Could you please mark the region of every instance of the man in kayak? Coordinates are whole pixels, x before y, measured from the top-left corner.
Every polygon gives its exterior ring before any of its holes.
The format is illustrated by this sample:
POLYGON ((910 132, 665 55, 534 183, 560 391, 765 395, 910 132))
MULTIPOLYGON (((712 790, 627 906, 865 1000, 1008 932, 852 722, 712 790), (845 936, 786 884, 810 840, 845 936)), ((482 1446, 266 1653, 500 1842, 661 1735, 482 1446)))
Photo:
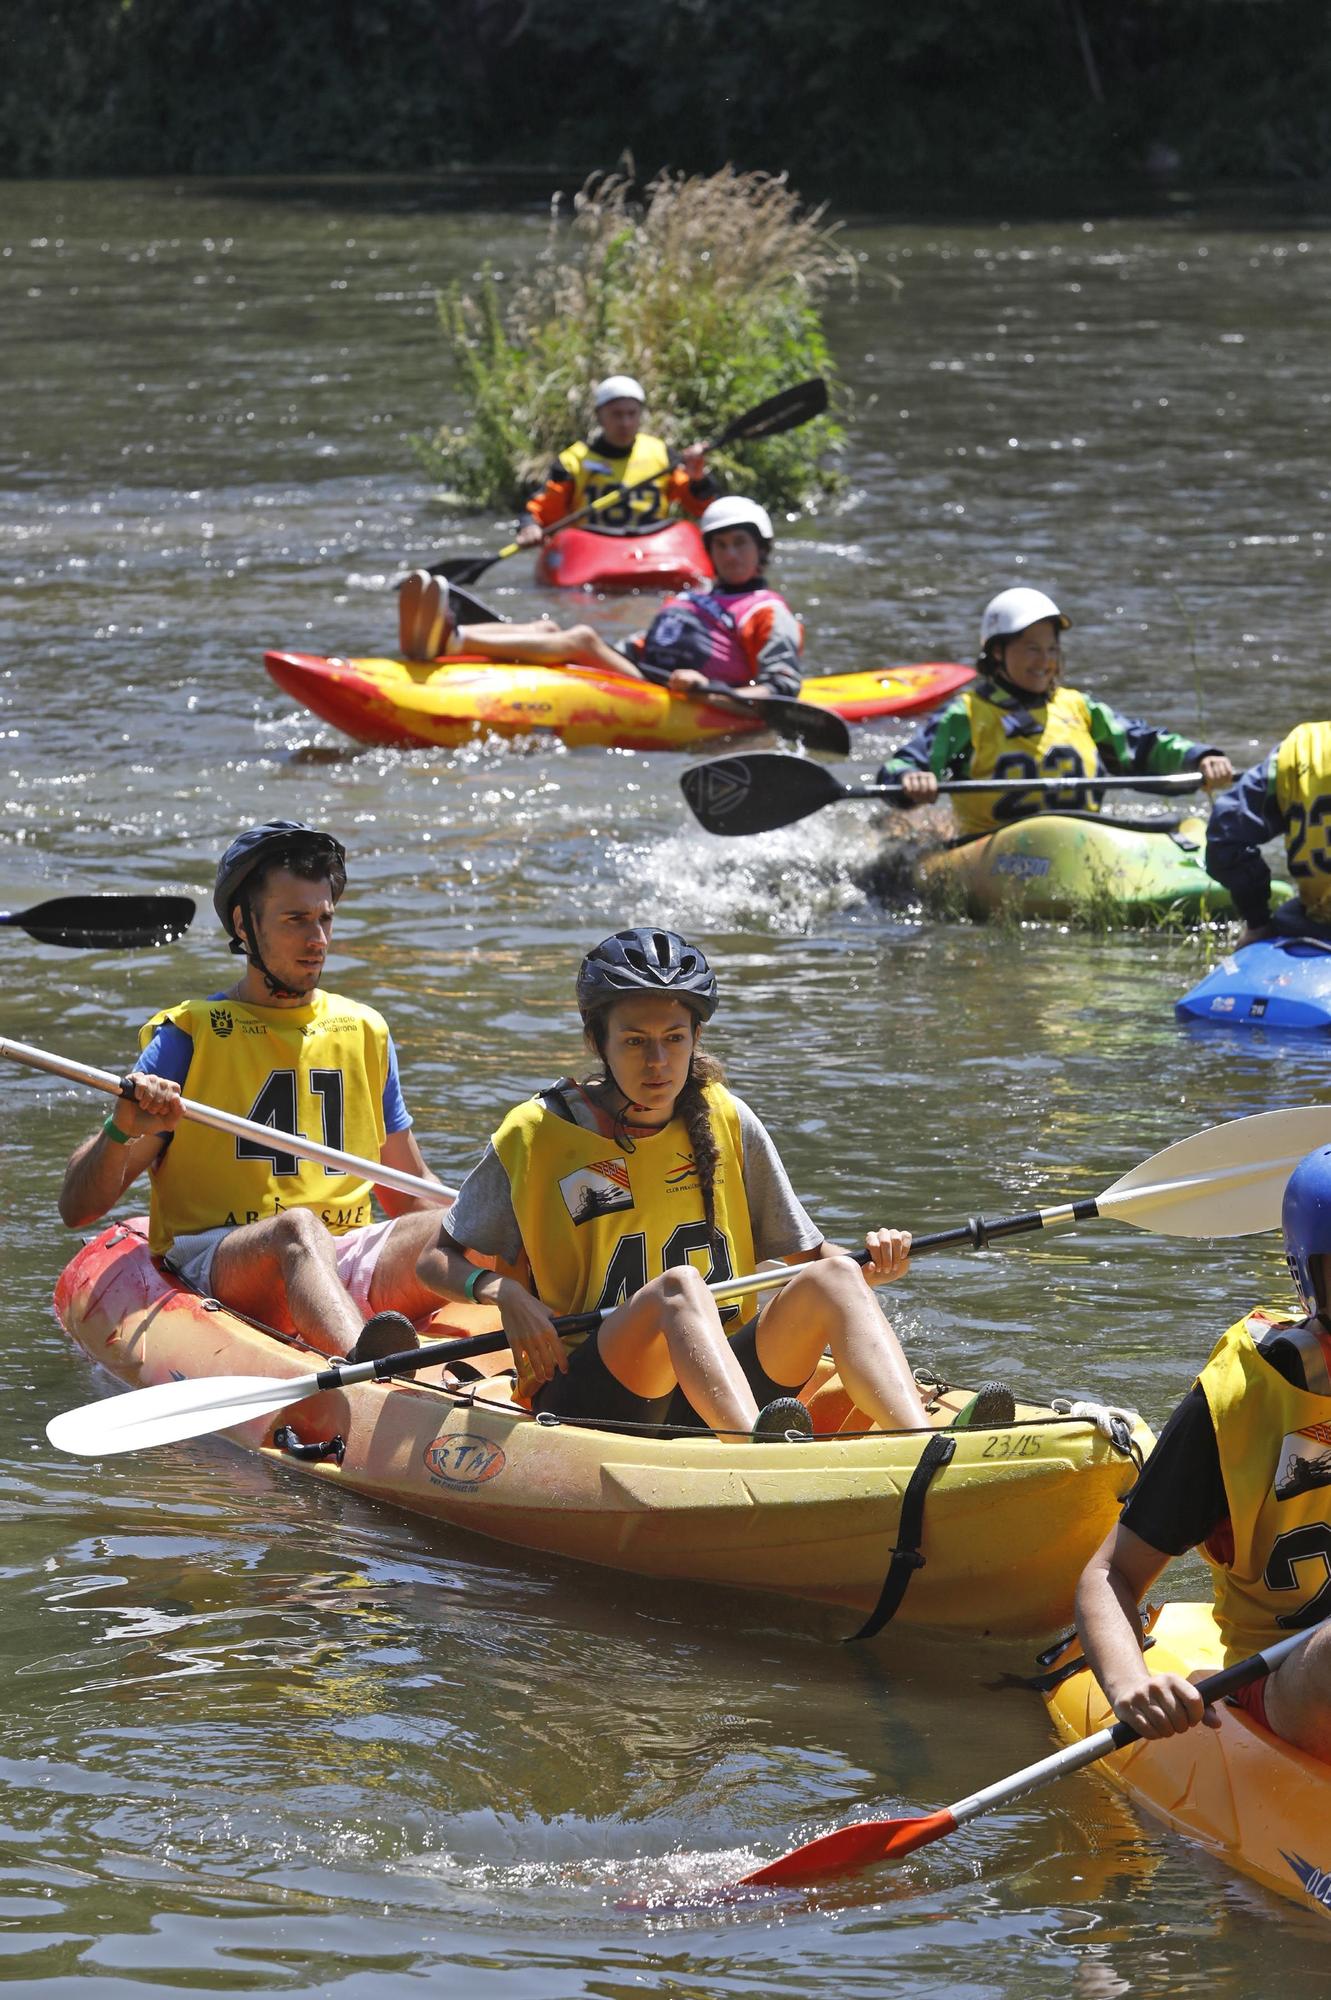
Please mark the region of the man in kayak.
POLYGON ((1249 769, 1215 802, 1207 830, 1206 871, 1228 888, 1245 926, 1236 949, 1268 937, 1309 936, 1331 943, 1331 721, 1301 723, 1263 760, 1249 769), (1288 870, 1299 894, 1270 915, 1271 872, 1259 848, 1279 836, 1285 840, 1288 870))
POLYGON ((342 844, 298 822, 274 821, 250 829, 231 842, 218 867, 213 906, 246 968, 231 989, 161 1011, 141 1031, 133 1101, 120 1099, 102 1127, 74 1151, 58 1205, 66 1225, 80 1229, 104 1216, 145 1168, 150 1170, 150 1248, 196 1289, 269 1324, 292 1328, 324 1351, 370 1358, 411 1345, 416 1336, 403 1315, 428 1311, 439 1299, 416 1275, 416 1262, 437 1234, 438 1209, 388 1188, 376 1191, 389 1220, 373 1220, 370 1183, 358 1175, 303 1161, 281 1146, 281 1134, 309 1129, 322 1143, 434 1180, 420 1153, 402 1095, 393 1040, 380 1013, 318 987, 346 874, 342 844), (272 1127, 273 1144, 226 1135, 182 1116, 181 1094, 272 1127))
MULTIPOLYGON (((678 1426, 761 1437, 812 1428, 798 1396, 828 1344, 854 1403, 882 1428, 923 1427, 928 1422, 911 1370, 871 1288, 905 1274, 911 1238, 892 1229, 869 1231, 865 1269, 825 1239, 797 1200, 770 1136, 749 1107, 724 1086, 720 1066, 697 1046, 717 1003, 717 982, 703 953, 674 932, 643 927, 604 938, 582 961, 575 989, 586 1043, 599 1067, 581 1082, 569 1076, 508 1112, 419 1268, 427 1287, 486 1298, 498 1307, 517 1365, 519 1391, 536 1412, 600 1422, 678 1426), (743 1324, 739 1304, 718 1302, 707 1283, 752 1271, 758 1258, 798 1266, 796 1275, 743 1324), (596 1310, 607 1312, 596 1331, 564 1345, 553 1318, 596 1310), (467 1248, 529 1273, 529 1283, 464 1262, 467 1248)), ((1011 1422, 1012 1393, 997 1383, 979 1394, 969 1422, 1011 1422)))
POLYGON ((798 697, 801 681, 802 627, 784 599, 766 583, 764 571, 775 540, 769 515, 753 501, 735 495, 711 502, 699 524, 717 579, 710 585, 666 598, 644 637, 632 639, 625 652, 616 651, 586 623, 563 629, 547 618, 527 623, 497 622, 459 627, 452 621, 446 580, 420 570, 407 579, 401 595, 423 659, 460 655, 527 664, 598 666, 614 675, 663 682, 680 694, 700 693, 710 679, 761 697, 798 697))
POLYGON ((1093 788, 1071 782, 1106 774, 1154 777, 1196 767, 1209 790, 1230 783, 1235 772, 1224 751, 1123 716, 1096 698, 1061 685, 1062 635, 1071 622, 1046 594, 1023 586, 1003 591, 988 604, 981 620, 979 679, 928 722, 879 771, 879 782, 902 784, 907 808, 936 800, 940 778, 1027 778, 1044 782, 1038 790, 955 795, 951 804, 962 835, 992 832, 998 825, 1042 811, 1097 810, 1100 802, 1093 788))
MULTIPOLYGON (((1087 1659, 1116 1714, 1146 1737, 1164 1737, 1215 1719, 1190 1681, 1174 1674, 1152 1675, 1136 1607, 1171 1558, 1198 1546, 1211 1566, 1215 1615, 1229 1664, 1327 1616, 1331 1562, 1331 1480, 1326 1465, 1331 1415, 1331 1146, 1306 1156, 1286 1185, 1282 1219, 1286 1255, 1303 1316, 1297 1322, 1260 1310, 1237 1322, 1220 1340, 1194 1386, 1170 1416, 1116 1527, 1082 1573, 1076 1616, 1087 1659)), ((1231 1698, 1264 1727, 1317 1756, 1331 1758, 1331 1628, 1330 1622, 1270 1675, 1231 1698)))
POLYGON ((609 375, 595 387, 593 398, 597 428, 588 442, 577 442, 558 454, 543 489, 526 502, 527 517, 515 538, 521 546, 533 546, 556 523, 621 487, 651 481, 634 493, 621 495, 589 518, 590 524, 615 532, 630 532, 664 520, 676 509, 695 519, 700 517, 718 489, 706 469, 705 447, 697 442, 686 449, 675 464, 661 438, 640 430, 646 399, 641 385, 629 375, 609 375))

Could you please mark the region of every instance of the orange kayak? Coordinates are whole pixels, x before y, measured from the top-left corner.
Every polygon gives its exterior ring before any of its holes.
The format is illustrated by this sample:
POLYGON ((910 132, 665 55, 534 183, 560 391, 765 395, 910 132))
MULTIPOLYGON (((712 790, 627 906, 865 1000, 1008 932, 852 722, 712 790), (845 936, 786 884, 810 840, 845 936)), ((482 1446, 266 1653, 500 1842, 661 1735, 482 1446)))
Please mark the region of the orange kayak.
MULTIPOLYGON (((573 746, 597 745, 632 750, 680 750, 762 730, 761 715, 749 719, 646 682, 612 676, 590 667, 552 668, 456 658, 426 664, 391 658, 343 658, 270 650, 264 662, 273 681, 307 709, 361 743, 377 745, 456 747, 483 735, 513 739, 550 734, 573 746)), ((810 678, 801 687, 800 700, 832 710, 851 722, 917 714, 942 702, 975 677, 970 667, 951 663, 924 663, 810 678)))

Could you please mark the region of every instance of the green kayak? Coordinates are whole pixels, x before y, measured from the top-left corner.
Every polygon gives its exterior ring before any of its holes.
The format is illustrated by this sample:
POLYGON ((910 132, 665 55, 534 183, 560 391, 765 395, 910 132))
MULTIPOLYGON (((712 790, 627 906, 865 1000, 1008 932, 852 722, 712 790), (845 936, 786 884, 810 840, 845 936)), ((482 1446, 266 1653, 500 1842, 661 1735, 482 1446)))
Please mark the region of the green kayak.
MULTIPOLYGON (((1196 815, 1153 821, 1132 821, 1098 813, 1050 812, 1036 814, 929 854, 919 865, 920 888, 928 903, 946 912, 982 921, 999 914, 1040 919, 1069 919, 1104 928, 1200 923, 1235 914, 1229 892, 1207 874, 1204 863, 1205 819, 1196 815)), ((1283 900, 1290 892, 1287 884, 1275 883, 1272 900, 1283 900)))

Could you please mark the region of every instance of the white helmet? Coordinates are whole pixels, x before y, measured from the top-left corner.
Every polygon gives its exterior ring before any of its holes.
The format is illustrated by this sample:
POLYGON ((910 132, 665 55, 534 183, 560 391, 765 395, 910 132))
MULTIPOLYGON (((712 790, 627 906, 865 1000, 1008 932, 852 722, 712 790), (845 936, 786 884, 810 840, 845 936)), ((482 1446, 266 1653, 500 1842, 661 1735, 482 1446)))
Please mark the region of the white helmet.
POLYGON ((1060 630, 1069 629, 1071 621, 1047 595, 1030 587, 1019 586, 1007 589, 995 596, 986 607, 981 620, 980 641, 982 652, 991 639, 1012 636, 1045 619, 1053 619, 1060 630))
POLYGON ((597 410, 610 401, 620 399, 633 399, 642 404, 646 403, 645 393, 639 382, 629 375, 610 375, 597 385, 594 391, 594 406, 597 410))
POLYGON ((774 539, 771 519, 766 510, 753 501, 737 496, 721 497, 710 503, 702 515, 699 525, 704 541, 712 533, 735 527, 745 527, 754 529, 763 543, 770 546, 774 539))

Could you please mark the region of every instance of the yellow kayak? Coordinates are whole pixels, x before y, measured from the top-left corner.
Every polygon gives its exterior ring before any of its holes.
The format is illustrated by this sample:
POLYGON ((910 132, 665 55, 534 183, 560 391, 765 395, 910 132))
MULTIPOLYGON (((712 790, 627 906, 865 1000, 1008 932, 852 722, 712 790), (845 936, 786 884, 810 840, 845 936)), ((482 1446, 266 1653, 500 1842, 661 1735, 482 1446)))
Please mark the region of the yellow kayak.
MULTIPOLYGON (((264 663, 275 682, 305 707, 359 742, 376 745, 456 747, 485 734, 508 738, 550 734, 575 747, 593 745, 639 750, 679 750, 764 728, 760 713, 752 719, 646 682, 612 676, 592 667, 551 668, 460 658, 422 664, 393 658, 348 659, 270 650, 264 663)), ((846 675, 816 676, 804 681, 799 699, 853 721, 917 714, 940 703, 975 677, 970 667, 944 662, 878 668, 846 675)))
MULTIPOLYGON (((1232 1867, 1300 1905, 1331 1916, 1331 1764, 1309 1756, 1260 1727, 1244 1712, 1221 1702, 1219 1731, 1198 1727, 1166 1740, 1134 1743, 1102 1760, 1097 1767, 1137 1804, 1232 1867)), ((1153 1671, 1188 1675, 1197 1670, 1216 1671, 1224 1664, 1223 1649, 1209 1605, 1192 1602, 1165 1605, 1149 1628, 1154 1643, 1147 1656, 1153 1671)), ((1113 1713, 1089 1671, 1083 1668, 1050 1692, 1046 1698, 1055 1725, 1064 1741, 1080 1740, 1114 1723, 1113 1713)))
MULTIPOLYGON (((934 1431, 868 1432, 841 1428, 854 1416, 838 1383, 822 1383, 808 1398, 817 1434, 804 1443, 659 1436, 537 1420, 512 1401, 508 1374, 446 1387, 437 1369, 389 1383, 366 1383, 321 1394, 228 1432, 234 1442, 319 1480, 503 1542, 641 1575, 708 1583, 845 1608, 856 1624, 876 1606, 902 1525, 903 1495, 934 1431)), ((923 1504, 923 1564, 911 1577, 898 1616, 905 1622, 998 1633, 1046 1633, 1068 1618, 1077 1575, 1114 1521, 1137 1470, 1133 1453, 1113 1445, 1094 1423, 1057 1416, 1048 1407, 1020 1406, 1013 1426, 952 1432, 956 1452, 931 1480, 923 1504)), ((58 1281, 55 1309, 68 1332, 93 1359, 132 1387, 222 1375, 308 1376, 311 1352, 183 1289, 152 1262, 142 1221, 106 1229, 77 1253, 58 1281)), ((441 1309, 428 1324, 429 1338, 493 1328, 493 1312, 461 1304, 441 1309)), ((930 1407, 938 1427, 946 1427, 966 1392, 939 1388, 930 1407)), ((1150 1450, 1152 1434, 1139 1424, 1135 1452, 1150 1450)))

